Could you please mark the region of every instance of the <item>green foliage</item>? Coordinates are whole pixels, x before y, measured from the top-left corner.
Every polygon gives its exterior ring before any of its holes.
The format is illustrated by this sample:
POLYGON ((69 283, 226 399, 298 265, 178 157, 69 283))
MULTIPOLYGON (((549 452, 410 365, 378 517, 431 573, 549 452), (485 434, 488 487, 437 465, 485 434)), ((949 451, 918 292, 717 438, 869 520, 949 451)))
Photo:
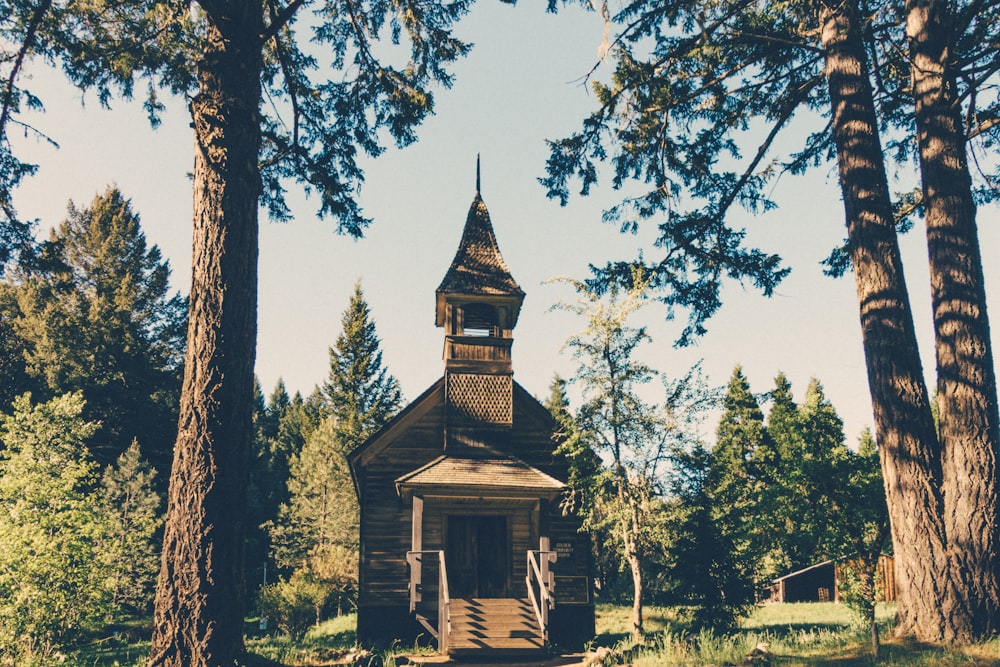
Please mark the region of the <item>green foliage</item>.
POLYGON ((700 445, 675 454, 675 472, 672 479, 670 509, 665 518, 665 565, 663 574, 670 586, 670 592, 675 603, 693 606, 692 624, 695 629, 712 628, 722 630, 734 627, 738 619, 745 615, 754 601, 753 581, 747 577, 747 557, 737 547, 736 539, 722 514, 725 510, 716 506, 708 485, 713 463, 713 454, 700 445))
POLYGON ((288 579, 282 579, 275 583, 262 587, 259 594, 259 604, 262 616, 273 622, 276 627, 296 641, 300 641, 309 629, 320 622, 320 614, 326 603, 328 592, 323 584, 312 579, 303 571, 297 571, 288 579))
POLYGON ((342 330, 330 351, 330 374, 322 387, 323 413, 336 417, 338 433, 349 451, 357 447, 391 418, 400 409, 402 397, 398 382, 383 364, 379 338, 359 281, 355 285, 349 304, 342 317, 342 330))
POLYGON ((572 282, 579 295, 577 302, 558 306, 585 318, 587 327, 566 342, 579 366, 573 380, 579 387, 583 399, 574 420, 570 421, 564 387, 555 381, 548 406, 563 426, 565 439, 559 450, 570 459, 572 483, 581 485, 583 500, 580 509, 586 527, 602 541, 597 550, 608 558, 617 558, 619 569, 631 571, 633 586, 633 634, 642 635, 643 573, 662 539, 664 479, 672 453, 697 443, 697 426, 705 409, 713 405, 713 394, 706 389, 697 365, 685 377, 663 384, 664 399, 652 403, 646 399, 642 387, 661 377, 654 369, 638 360, 636 350, 650 340, 644 328, 631 326, 629 320, 645 302, 648 283, 640 273, 629 290, 611 289, 606 295, 583 283, 572 282))
POLYGON ((769 551, 771 515, 769 504, 776 462, 774 448, 764 424, 764 418, 757 399, 752 393, 741 367, 736 366, 727 386, 716 439, 705 481, 706 492, 711 502, 713 518, 722 536, 732 547, 731 557, 738 576, 749 583, 758 579, 763 555, 769 551))
MULTIPOLYGON (((571 136, 551 141, 543 184, 549 195, 565 205, 575 182, 584 196, 599 182, 599 163, 610 162, 608 178, 616 190, 634 182, 640 190, 606 211, 603 219, 628 233, 649 222, 657 224, 656 257, 609 263, 595 269, 595 285, 627 284, 636 265, 649 271, 670 315, 676 307, 689 310, 689 319, 680 341, 686 343, 705 331, 705 322, 721 306, 721 286, 727 278, 752 284, 768 296, 789 271, 776 253, 749 245, 746 230, 733 221, 736 206, 756 215, 776 208, 772 189, 782 174, 798 174, 830 162, 836 156, 828 123, 831 113, 818 23, 823 1, 750 3, 734 0, 717 2, 637 0, 605 12, 611 39, 609 80, 592 82, 597 107, 571 136)), ((997 51, 984 45, 995 42, 1000 28, 1000 9, 978 0, 954 2, 953 55, 966 135, 974 138, 984 159, 980 200, 996 198, 994 149, 1000 138, 997 51)), ((865 36, 881 122, 891 132, 887 156, 908 168, 913 149, 912 96, 903 13, 898 2, 864 3, 865 36)), ((895 212, 902 228, 923 208, 920 194, 908 191, 899 195, 895 212)), ((828 262, 831 273, 843 273, 851 262, 845 247, 837 247, 828 262)))
POLYGON ((141 455, 138 442, 134 442, 118 459, 115 466, 106 468, 103 474, 101 484, 103 495, 102 509, 107 513, 108 530, 99 546, 99 559, 107 569, 106 585, 110 592, 112 605, 120 611, 119 615, 145 616, 152 611, 153 594, 159 565, 158 535, 163 523, 162 500, 155 490, 156 472, 141 455))
POLYGON ((339 439, 334 418, 326 418, 307 440, 301 451, 291 457, 288 483, 289 501, 280 507, 278 520, 270 531, 277 561, 281 567, 292 568, 304 566, 314 549, 327 547, 334 544, 357 547, 358 506, 345 456, 344 445, 339 439))
POLYGON ((0 302, 23 351, 24 370, 48 397, 81 390, 87 402, 85 418, 102 423, 101 438, 87 443, 101 464, 111 465, 135 438, 142 440, 159 468, 169 470, 176 425, 186 321, 186 300, 169 292, 170 267, 156 246, 148 247, 137 215, 121 192, 111 186, 82 210, 70 204, 67 217, 51 234, 42 257, 11 272, 4 289, 10 295, 0 302))
POLYGON ((13 414, 1 417, 0 438, 5 448, 0 453, 0 664, 42 664, 50 659, 54 651, 79 637, 81 632, 106 619, 111 611, 112 598, 104 580, 100 548, 109 531, 96 488, 96 467, 87 454, 86 441, 97 431, 97 424, 83 420, 84 402, 79 393, 66 395, 35 405, 27 393, 15 400, 13 414))
MULTIPOLYGON (((320 215, 336 217, 339 231, 359 237, 370 221, 364 217, 355 197, 363 175, 360 157, 380 155, 385 134, 402 146, 415 140, 414 127, 433 111, 432 84, 450 86, 453 77, 446 68, 471 48, 451 35, 451 25, 469 10, 469 0, 391 5, 378 2, 326 2, 313 7, 308 20, 297 21, 302 2, 282 7, 268 3, 257 6, 258 16, 211 3, 193 9, 185 3, 143 0, 121 3, 97 2, 81 4, 57 1, 38 3, 4 2, 0 7, 3 50, 5 93, 0 128, 0 206, 7 220, 16 221, 11 195, 17 184, 37 168, 16 159, 7 138, 12 126, 37 133, 17 120, 24 110, 44 106, 23 84, 23 71, 36 58, 60 64, 70 81, 85 90, 93 90, 103 106, 117 95, 132 99, 138 86, 145 89, 144 107, 154 127, 165 107, 158 97, 165 91, 187 99, 197 92, 197 67, 204 50, 208 24, 254 26, 253 45, 264 56, 260 76, 264 96, 274 103, 260 106, 262 200, 276 219, 289 220, 285 184, 293 180, 318 197, 320 215), (376 45, 390 41, 405 48, 383 49, 376 45)), ((13 228, 1 224, 0 251, 22 236, 4 238, 13 228)))

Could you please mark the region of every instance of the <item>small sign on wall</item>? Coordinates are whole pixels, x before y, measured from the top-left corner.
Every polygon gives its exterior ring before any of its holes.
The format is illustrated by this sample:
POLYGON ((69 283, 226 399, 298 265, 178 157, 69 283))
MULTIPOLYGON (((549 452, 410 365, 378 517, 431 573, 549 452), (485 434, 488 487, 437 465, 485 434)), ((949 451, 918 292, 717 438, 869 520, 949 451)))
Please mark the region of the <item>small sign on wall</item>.
POLYGON ((585 576, 557 576, 555 578, 555 599, 558 604, 587 604, 589 601, 589 593, 588 578, 585 576))

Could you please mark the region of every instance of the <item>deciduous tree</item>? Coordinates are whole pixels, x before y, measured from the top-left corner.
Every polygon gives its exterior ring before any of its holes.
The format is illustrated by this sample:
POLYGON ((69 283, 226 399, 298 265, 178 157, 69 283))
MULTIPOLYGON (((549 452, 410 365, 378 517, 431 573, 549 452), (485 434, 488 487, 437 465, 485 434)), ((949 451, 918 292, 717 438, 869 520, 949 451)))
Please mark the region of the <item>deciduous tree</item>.
POLYGON ((638 640, 643 634, 644 563, 657 541, 658 516, 663 510, 662 496, 671 453, 691 445, 696 436, 694 426, 712 400, 697 366, 683 377, 664 384, 664 399, 652 403, 644 396, 644 386, 661 379, 656 371, 638 359, 637 349, 650 340, 645 328, 632 326, 629 320, 644 303, 647 285, 639 275, 632 290, 613 290, 604 296, 583 283, 570 281, 577 291, 578 301, 557 306, 584 318, 588 326, 565 343, 579 364, 573 380, 580 388, 582 400, 571 435, 562 449, 570 458, 581 481, 586 480, 584 512, 586 526, 608 536, 610 544, 631 575, 633 587, 631 633, 638 640), (604 465, 595 469, 593 455, 601 457, 604 465))
POLYGON ((79 637, 81 632, 106 620, 111 610, 110 590, 105 585, 105 571, 102 566, 99 547, 108 531, 99 496, 93 492, 97 482, 97 466, 89 455, 85 444, 99 426, 82 418, 84 402, 79 392, 35 404, 28 393, 16 398, 11 415, 0 415, 0 556, 0 661, 11 664, 34 664, 51 662, 53 652, 79 637))

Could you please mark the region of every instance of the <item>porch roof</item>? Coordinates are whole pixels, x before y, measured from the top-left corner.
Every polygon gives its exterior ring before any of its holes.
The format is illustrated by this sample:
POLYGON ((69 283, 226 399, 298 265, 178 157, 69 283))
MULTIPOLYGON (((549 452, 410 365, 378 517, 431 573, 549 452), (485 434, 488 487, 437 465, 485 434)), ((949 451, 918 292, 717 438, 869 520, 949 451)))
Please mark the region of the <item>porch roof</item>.
POLYGON ((565 484, 515 457, 494 456, 474 457, 459 457, 442 455, 423 466, 396 479, 395 483, 398 495, 422 491, 457 492, 470 489, 480 494, 488 494, 498 492, 553 497, 565 488, 565 484))

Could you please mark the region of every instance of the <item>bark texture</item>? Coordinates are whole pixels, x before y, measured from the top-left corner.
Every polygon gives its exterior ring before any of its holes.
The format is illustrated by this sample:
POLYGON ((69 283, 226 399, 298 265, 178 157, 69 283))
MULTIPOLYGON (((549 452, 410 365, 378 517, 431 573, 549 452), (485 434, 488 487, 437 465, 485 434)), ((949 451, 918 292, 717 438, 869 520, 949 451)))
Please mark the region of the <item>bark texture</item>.
POLYGON ((896 559, 899 631, 933 641, 947 639, 948 629, 968 621, 966 610, 960 607, 949 572, 946 534, 943 527, 938 442, 920 361, 898 245, 856 2, 821 4, 820 20, 832 111, 832 124, 858 299, 865 356, 896 559))
POLYGON ((998 545, 997 450, 1000 445, 996 384, 986 304, 986 297, 964 130, 950 49, 953 31, 948 3, 935 0, 912 0, 907 3, 907 21, 931 283, 936 349, 939 429, 945 528, 952 560, 951 570, 972 626, 956 629, 959 639, 972 640, 997 633, 1000 604, 1000 579, 998 575, 998 545))
POLYGON ((227 22, 208 20, 205 51, 198 67, 199 93, 191 103, 195 140, 193 265, 186 363, 178 431, 170 484, 161 570, 157 590, 150 664, 183 667, 236 665, 243 653, 243 552, 249 447, 252 435, 252 402, 256 331, 259 171, 260 128, 261 8, 249 3, 229 10, 235 16, 227 22))

